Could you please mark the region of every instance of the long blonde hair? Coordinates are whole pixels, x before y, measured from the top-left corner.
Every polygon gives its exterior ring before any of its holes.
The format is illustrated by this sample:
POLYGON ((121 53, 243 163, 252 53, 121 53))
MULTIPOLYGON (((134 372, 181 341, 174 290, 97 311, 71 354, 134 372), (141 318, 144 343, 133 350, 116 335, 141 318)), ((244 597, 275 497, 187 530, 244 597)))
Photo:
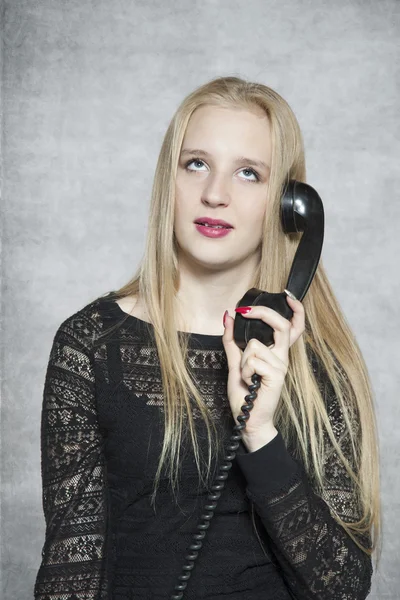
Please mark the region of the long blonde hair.
MULTIPOLYGON (((286 101, 269 87, 233 76, 216 78, 195 90, 183 100, 168 126, 159 155, 153 184, 146 245, 143 259, 133 279, 116 291, 117 298, 140 294, 153 327, 163 382, 165 430, 163 446, 155 479, 154 494, 157 488, 163 466, 167 464, 173 490, 177 484, 184 415, 187 419, 199 476, 203 477, 190 397, 201 414, 207 429, 209 454, 206 463, 206 475, 210 474, 210 465, 219 442, 216 430, 186 362, 187 348, 177 329, 174 300, 179 284, 176 242, 173 234, 175 181, 182 142, 190 117, 199 106, 206 105, 242 108, 248 110, 263 110, 269 119, 272 133, 272 159, 268 201, 264 222, 260 261, 253 280, 253 287, 275 293, 284 290, 301 234, 284 234, 278 219, 282 186, 287 179, 306 180, 304 149, 300 129, 295 116, 286 101)), ((303 302, 306 316, 306 330, 289 351, 289 367, 274 421, 286 442, 294 443, 316 490, 327 502, 333 515, 361 549, 371 556, 380 542, 381 520, 379 480, 379 447, 372 389, 365 363, 357 343, 343 314, 320 261, 313 281, 303 302), (352 482, 354 494, 360 508, 358 521, 349 523, 341 519, 336 511, 334 491, 330 491, 323 467, 333 447, 352 482), (334 433, 324 398, 310 363, 310 351, 326 373, 343 417, 344 432, 339 436, 334 433), (363 545, 360 539, 371 540, 363 545)))

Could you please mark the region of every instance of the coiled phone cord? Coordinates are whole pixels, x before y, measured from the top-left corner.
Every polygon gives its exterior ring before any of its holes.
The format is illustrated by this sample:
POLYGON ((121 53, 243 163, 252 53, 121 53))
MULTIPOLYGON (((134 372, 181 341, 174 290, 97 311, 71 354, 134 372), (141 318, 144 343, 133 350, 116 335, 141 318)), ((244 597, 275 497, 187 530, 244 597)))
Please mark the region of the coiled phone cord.
POLYGON ((242 436, 241 432, 246 426, 246 422, 249 418, 250 412, 254 406, 253 401, 257 396, 257 391, 261 384, 261 376, 256 373, 254 373, 251 379, 253 383, 248 386, 250 393, 244 397, 247 402, 241 407, 242 413, 237 416, 239 424, 234 426, 233 431, 226 449, 224 461, 219 467, 220 473, 216 475, 210 493, 207 498, 203 513, 197 526, 198 531, 193 536, 193 542, 189 545, 189 550, 185 557, 186 562, 182 568, 182 574, 178 576, 178 583, 174 586, 175 592, 170 596, 170 600, 182 600, 186 588, 194 567, 195 561, 198 556, 215 510, 231 468, 242 436))

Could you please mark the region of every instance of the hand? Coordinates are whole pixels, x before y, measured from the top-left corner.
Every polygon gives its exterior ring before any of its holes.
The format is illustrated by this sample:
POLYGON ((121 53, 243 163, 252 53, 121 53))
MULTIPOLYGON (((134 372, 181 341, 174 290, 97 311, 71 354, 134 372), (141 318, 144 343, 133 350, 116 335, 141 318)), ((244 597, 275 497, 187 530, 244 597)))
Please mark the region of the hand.
POLYGON ((250 417, 242 434, 242 438, 251 452, 267 443, 276 435, 277 431, 274 426, 274 416, 282 390, 289 363, 289 349, 305 331, 305 313, 302 303, 287 296, 286 299, 294 314, 290 322, 273 309, 261 305, 252 307, 250 312, 241 316, 245 318, 253 318, 260 319, 269 325, 274 329, 274 344, 268 347, 255 338, 251 339, 243 352, 236 344, 233 337, 233 331, 234 319, 228 315, 225 322, 225 329, 222 339, 227 358, 229 371, 227 386, 227 393, 234 420, 241 412, 241 407, 246 403, 244 399, 249 392, 248 387, 252 383, 251 378, 254 373, 261 375, 261 381, 250 417))

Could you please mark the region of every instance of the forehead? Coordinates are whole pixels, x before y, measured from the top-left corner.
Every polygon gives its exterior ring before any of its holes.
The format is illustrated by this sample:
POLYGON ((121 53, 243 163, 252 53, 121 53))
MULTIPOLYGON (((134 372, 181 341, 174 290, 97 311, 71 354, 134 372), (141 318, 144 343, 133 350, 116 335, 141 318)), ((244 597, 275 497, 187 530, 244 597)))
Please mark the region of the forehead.
POLYGON ((181 151, 184 152, 188 149, 201 149, 214 156, 225 156, 243 154, 252 156, 261 160, 269 161, 271 153, 271 130, 268 116, 260 107, 256 107, 252 110, 243 108, 212 106, 207 105, 197 108, 190 117, 183 140, 181 151))
POLYGON ((190 132, 199 127, 206 127, 210 124, 214 125, 218 124, 225 125, 251 126, 268 128, 269 124, 269 119, 266 113, 260 107, 255 106, 251 109, 242 107, 224 106, 203 105, 194 110, 190 118, 186 129, 186 133, 190 132))

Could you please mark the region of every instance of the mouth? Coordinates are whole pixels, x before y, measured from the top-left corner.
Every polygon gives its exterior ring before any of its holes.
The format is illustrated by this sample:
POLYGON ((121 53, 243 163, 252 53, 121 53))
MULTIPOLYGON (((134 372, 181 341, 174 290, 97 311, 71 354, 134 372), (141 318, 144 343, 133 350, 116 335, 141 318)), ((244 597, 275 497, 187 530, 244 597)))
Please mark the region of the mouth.
POLYGON ((229 227, 221 225, 211 225, 207 223, 198 222, 194 222, 197 224, 206 227, 214 229, 232 229, 232 227, 229 227))
POLYGON ((203 224, 200 222, 195 222, 196 230, 202 235, 208 238, 221 238, 227 236, 233 229, 233 227, 229 227, 221 225, 210 225, 209 223, 203 224))
POLYGON ((209 221, 198 220, 194 222, 195 224, 200 225, 204 227, 208 227, 214 229, 233 229, 233 227, 229 224, 225 222, 217 222, 213 223, 209 221))

